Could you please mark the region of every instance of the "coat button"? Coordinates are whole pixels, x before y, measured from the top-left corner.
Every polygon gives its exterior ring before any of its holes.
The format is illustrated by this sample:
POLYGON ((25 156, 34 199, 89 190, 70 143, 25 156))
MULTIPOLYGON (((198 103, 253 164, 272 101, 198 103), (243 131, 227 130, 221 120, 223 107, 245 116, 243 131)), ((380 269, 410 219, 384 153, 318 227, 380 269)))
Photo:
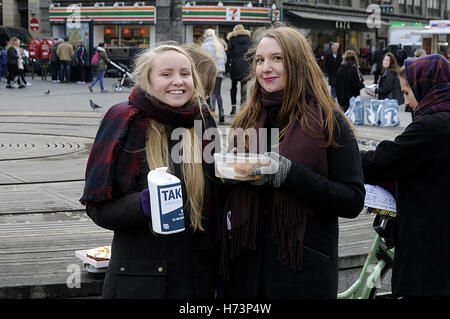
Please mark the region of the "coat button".
POLYGON ((163 271, 163 267, 159 266, 161 267, 158 267, 158 272, 162 272, 163 271))

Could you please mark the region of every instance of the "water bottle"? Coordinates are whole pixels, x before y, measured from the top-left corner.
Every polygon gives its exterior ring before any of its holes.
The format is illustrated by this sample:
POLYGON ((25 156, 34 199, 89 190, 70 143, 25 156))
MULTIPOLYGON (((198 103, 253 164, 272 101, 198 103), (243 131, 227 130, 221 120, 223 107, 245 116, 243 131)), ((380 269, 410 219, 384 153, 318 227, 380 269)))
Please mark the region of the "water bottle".
POLYGON ((151 207, 152 228, 154 232, 161 234, 170 234, 184 231, 184 221, 183 204, 181 182, 176 176, 167 173, 167 167, 161 167, 150 171, 147 176, 151 207))

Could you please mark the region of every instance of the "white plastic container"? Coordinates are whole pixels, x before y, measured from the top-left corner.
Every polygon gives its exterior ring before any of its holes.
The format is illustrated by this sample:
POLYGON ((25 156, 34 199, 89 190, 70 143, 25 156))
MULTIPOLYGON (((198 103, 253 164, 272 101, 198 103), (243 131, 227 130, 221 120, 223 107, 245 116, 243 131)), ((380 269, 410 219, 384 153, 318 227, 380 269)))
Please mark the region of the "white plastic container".
MULTIPOLYGON (((272 165, 272 159, 269 157, 262 154, 246 153, 214 153, 215 175, 220 178, 246 181, 259 179, 264 175, 250 176, 249 174, 251 170, 258 167, 267 166, 272 165)), ((269 173, 275 173, 274 171, 269 173)))
POLYGON ((184 231, 184 221, 183 204, 181 182, 176 176, 167 173, 167 167, 161 167, 150 171, 147 178, 150 197, 152 224, 153 231, 160 234, 170 234, 184 231))

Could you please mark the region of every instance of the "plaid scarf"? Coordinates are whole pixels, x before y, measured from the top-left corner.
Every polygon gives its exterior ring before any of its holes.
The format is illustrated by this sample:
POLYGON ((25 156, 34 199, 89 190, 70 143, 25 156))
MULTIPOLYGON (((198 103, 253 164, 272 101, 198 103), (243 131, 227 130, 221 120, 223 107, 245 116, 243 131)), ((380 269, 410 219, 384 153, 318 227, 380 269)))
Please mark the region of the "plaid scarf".
MULTIPOLYGON (((139 164, 143 158, 146 141, 147 129, 149 125, 149 119, 153 119, 159 122, 175 127, 183 127, 188 128, 193 127, 195 119, 201 118, 199 105, 193 104, 189 106, 174 108, 146 94, 135 86, 129 97, 129 101, 115 105, 107 111, 101 123, 98 131, 87 162, 84 193, 80 201, 83 205, 87 205, 125 195, 134 191, 139 171, 139 164), (121 148, 125 152, 118 152, 121 148)), ((203 130, 207 128, 216 126, 213 118, 206 109, 202 109, 204 120, 203 130)), ((203 141, 204 147, 210 141, 203 141)))
MULTIPOLYGON (((271 238, 277 246, 278 254, 278 260, 283 264, 288 265, 295 269, 302 269, 302 257, 303 243, 306 230, 307 220, 313 215, 312 208, 306 201, 301 200, 294 194, 278 189, 251 185, 247 183, 240 183, 234 187, 225 206, 227 212, 231 211, 231 228, 228 233, 224 232, 223 236, 220 268, 220 272, 227 280, 229 276, 228 269, 228 260, 235 258, 245 251, 256 251, 261 244, 262 222, 264 211, 268 209, 266 199, 272 197, 271 216, 271 238)), ((280 143, 279 153, 289 159, 300 163, 324 176, 328 176, 327 154, 326 149, 319 146, 325 140, 320 126, 322 113, 320 106, 311 104, 313 115, 308 114, 308 123, 315 137, 306 134, 301 126, 299 118, 295 117, 287 130, 283 139, 280 143), (319 122, 313 120, 312 116, 320 118, 319 122)), ((257 130, 264 127, 272 109, 276 105, 281 106, 283 96, 280 92, 272 93, 265 92, 262 88, 261 101, 263 106, 256 126, 257 130)), ((227 226, 227 220, 222 223, 227 226)))
POLYGON ((441 111, 450 111, 450 64, 443 56, 436 54, 418 58, 414 60, 405 60, 406 77, 415 97, 419 104, 413 114, 414 120, 428 114, 441 111))

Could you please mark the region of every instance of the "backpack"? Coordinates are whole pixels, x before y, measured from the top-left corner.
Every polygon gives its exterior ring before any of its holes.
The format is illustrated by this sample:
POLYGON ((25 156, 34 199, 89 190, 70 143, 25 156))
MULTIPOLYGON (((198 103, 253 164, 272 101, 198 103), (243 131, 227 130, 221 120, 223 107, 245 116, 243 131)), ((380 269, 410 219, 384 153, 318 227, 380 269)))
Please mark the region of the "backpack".
POLYGON ((92 55, 91 64, 92 66, 97 67, 99 62, 99 55, 97 50, 93 56, 92 55))

